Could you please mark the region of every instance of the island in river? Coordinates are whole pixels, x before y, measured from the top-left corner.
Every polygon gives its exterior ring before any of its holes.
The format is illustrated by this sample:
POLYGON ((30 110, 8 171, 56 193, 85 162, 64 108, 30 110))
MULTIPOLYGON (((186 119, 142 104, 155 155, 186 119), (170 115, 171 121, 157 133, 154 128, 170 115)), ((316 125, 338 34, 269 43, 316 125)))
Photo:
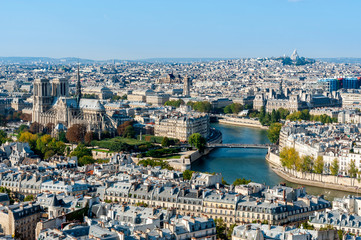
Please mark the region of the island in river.
MULTIPOLYGON (((204 172, 217 172, 222 173, 222 175, 227 182, 231 184, 235 179, 240 178, 250 179, 254 182, 262 183, 271 187, 280 183, 286 183, 286 185, 296 188, 302 186, 291 183, 283 179, 273 172, 265 157, 267 153, 267 149, 253 149, 231 148, 216 148, 207 155, 192 163, 192 170, 204 172)), ((223 143, 236 143, 261 144, 270 143, 267 137, 267 131, 263 129, 215 123, 211 125, 222 132, 223 143)), ((336 197, 342 197, 346 195, 354 195, 356 194, 346 192, 321 188, 317 187, 305 186, 307 193, 314 195, 324 195, 325 198, 331 200, 336 197)))

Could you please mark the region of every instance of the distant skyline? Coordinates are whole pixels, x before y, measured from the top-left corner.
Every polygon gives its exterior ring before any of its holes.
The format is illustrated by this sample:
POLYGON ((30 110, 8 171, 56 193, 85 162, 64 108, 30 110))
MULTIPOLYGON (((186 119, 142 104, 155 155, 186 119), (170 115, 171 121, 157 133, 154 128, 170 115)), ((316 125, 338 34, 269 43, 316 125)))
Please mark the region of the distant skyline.
POLYGON ((75 57, 98 60, 116 59, 129 60, 152 58, 235 58, 258 57, 276 57, 285 54, 290 56, 295 48, 301 56, 316 58, 341 57, 361 57, 361 20, 359 16, 361 1, 357 0, 235 0, 184 0, 180 1, 164 0, 121 0, 117 1, 103 0, 66 0, 58 1, 36 0, 29 1, 3 0, 0 4, 0 57, 51 57, 56 58, 75 57))

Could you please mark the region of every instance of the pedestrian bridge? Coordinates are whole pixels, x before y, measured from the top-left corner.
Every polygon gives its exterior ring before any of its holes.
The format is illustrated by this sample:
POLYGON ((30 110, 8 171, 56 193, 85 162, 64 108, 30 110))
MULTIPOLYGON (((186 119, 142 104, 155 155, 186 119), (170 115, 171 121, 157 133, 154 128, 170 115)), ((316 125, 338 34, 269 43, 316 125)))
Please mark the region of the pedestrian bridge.
POLYGON ((269 147, 273 147, 277 145, 269 144, 234 144, 228 143, 230 144, 224 143, 215 143, 213 144, 207 144, 207 147, 210 148, 251 148, 264 149, 268 149, 269 147))

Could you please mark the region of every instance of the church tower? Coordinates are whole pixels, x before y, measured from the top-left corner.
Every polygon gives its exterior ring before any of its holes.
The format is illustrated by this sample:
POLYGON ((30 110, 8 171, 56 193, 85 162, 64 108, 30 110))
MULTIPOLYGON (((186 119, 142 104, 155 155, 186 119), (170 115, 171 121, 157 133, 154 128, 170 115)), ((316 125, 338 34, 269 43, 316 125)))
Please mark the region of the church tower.
POLYGON ((68 79, 66 78, 62 78, 58 79, 54 79, 52 82, 52 95, 55 97, 68 97, 69 95, 69 86, 68 79))
POLYGON ((80 79, 79 66, 78 64, 77 77, 76 93, 76 98, 78 108, 79 106, 79 105, 82 93, 81 92, 81 84, 80 79))
POLYGON ((40 122, 40 114, 50 109, 52 102, 53 98, 51 94, 51 85, 48 79, 42 78, 44 79, 37 79, 34 81, 34 85, 33 92, 34 90, 33 105, 32 121, 35 122, 40 122))
POLYGON ((183 95, 187 97, 191 96, 190 95, 190 87, 191 81, 189 77, 185 76, 184 79, 183 95))

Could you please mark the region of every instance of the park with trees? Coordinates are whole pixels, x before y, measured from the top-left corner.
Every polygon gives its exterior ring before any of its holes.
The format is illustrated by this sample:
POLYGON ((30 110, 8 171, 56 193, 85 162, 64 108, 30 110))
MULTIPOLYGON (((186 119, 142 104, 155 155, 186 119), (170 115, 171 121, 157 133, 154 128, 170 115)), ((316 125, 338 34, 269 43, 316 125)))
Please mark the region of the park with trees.
POLYGON ((166 104, 163 105, 167 106, 171 106, 176 108, 180 107, 180 106, 185 104, 183 100, 181 99, 177 99, 179 100, 170 100, 164 103, 166 104))

